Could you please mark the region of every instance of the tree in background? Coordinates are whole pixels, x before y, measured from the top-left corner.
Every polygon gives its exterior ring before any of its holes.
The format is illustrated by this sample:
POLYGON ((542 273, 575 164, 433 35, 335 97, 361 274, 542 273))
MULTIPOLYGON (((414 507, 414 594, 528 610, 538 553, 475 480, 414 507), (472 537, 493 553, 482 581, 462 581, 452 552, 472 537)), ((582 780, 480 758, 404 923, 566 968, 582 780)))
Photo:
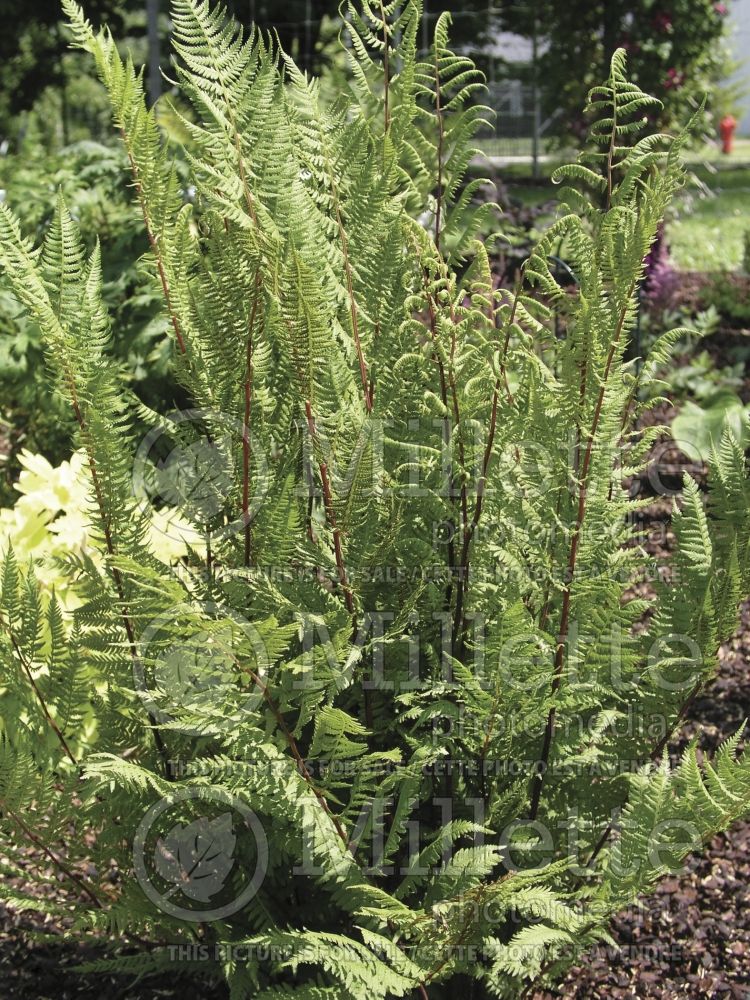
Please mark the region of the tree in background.
MULTIPOLYGON (((39 96, 49 87, 63 88, 65 81, 64 65, 69 56, 67 39, 61 28, 60 0, 35 0, 32 10, 21 10, 17 0, 0 0, 3 31, 0 41, 0 137, 13 134, 15 116, 31 108, 39 96)), ((283 49, 294 56, 301 69, 316 70, 325 59, 318 44, 323 23, 338 16, 339 0, 286 0, 282 19, 275 0, 225 0, 225 5, 237 20, 247 26, 254 23, 277 32, 283 49)), ((92 0, 87 9, 97 23, 108 24, 119 38, 146 39, 148 21, 157 26, 160 36, 159 52, 167 52, 166 37, 169 30, 169 0, 92 0)), ((426 0, 425 26, 430 29, 441 12, 452 9, 454 20, 453 36, 458 44, 467 44, 479 49, 492 33, 495 20, 487 15, 492 6, 485 0, 471 0, 467 3, 451 4, 450 0, 426 0)), ((150 90, 154 90, 154 80, 150 73, 150 90)), ((146 62, 145 46, 142 55, 146 62)))
MULTIPOLYGON (((726 41, 727 0, 479 0, 425 0, 422 35, 426 38, 442 10, 452 10, 456 47, 469 49, 480 68, 489 71, 488 46, 501 28, 531 38, 536 31, 540 51, 536 71, 545 117, 556 113, 557 131, 580 136, 584 128, 582 109, 588 89, 605 74, 609 58, 618 45, 627 50, 633 77, 644 90, 661 93, 665 108, 654 125, 662 127, 681 119, 709 93, 709 112, 720 114, 727 110, 717 83, 727 74, 729 59, 726 41)), ((60 0, 34 0, 33 11, 19 10, 18 0, 0 0, 3 31, 0 41, 0 139, 17 135, 20 113, 29 110, 45 91, 55 90, 58 109, 47 109, 41 117, 54 124, 59 117, 64 139, 68 141, 67 112, 86 110, 91 101, 65 89, 79 74, 60 25, 60 0)), ((318 72, 327 64, 329 47, 320 43, 338 14, 338 0, 286 0, 281 18, 276 0, 225 0, 225 4, 239 22, 277 30, 282 47, 293 56, 303 70, 318 72)), ((159 45, 152 29, 152 93, 159 54, 168 52, 169 0, 91 0, 88 10, 97 23, 106 23, 133 48, 136 61, 147 62, 147 12, 158 29, 159 45)), ((535 67, 514 68, 514 72, 530 83, 535 67)), ((493 65, 500 69, 498 58, 492 57, 493 65)))
POLYGON ((581 112, 588 90, 602 77, 613 51, 620 46, 627 51, 631 76, 644 91, 659 93, 664 105, 662 112, 653 114, 653 126, 661 128, 683 119, 708 94, 706 125, 718 102, 713 98, 730 62, 726 41, 727 3, 710 0, 542 0, 532 3, 517 3, 511 0, 503 7, 504 20, 509 30, 532 36, 535 17, 538 29, 543 39, 537 69, 539 85, 546 114, 559 110, 557 131, 578 136, 583 134, 585 123, 581 112))
MULTIPOLYGON (((61 28, 61 10, 59 0, 34 0, 33 5, 26 7, 15 0, 0 0, 0 22, 4 26, 0 36, 0 138, 14 135, 18 114, 31 108, 38 97, 51 85, 63 90, 65 81, 63 57, 69 47, 69 41, 61 28)), ((123 0, 92 0, 90 5, 91 15, 100 23, 110 24, 113 31, 121 32, 126 7, 134 5, 123 0)))

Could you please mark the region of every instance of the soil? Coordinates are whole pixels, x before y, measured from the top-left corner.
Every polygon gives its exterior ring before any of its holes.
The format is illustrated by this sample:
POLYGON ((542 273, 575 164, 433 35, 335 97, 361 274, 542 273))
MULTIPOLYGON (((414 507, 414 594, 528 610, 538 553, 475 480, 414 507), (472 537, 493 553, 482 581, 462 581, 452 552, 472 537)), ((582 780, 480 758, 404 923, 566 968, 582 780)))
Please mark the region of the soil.
MULTIPOLYGON (((536 993, 535 1000, 562 996, 571 1000, 613 1000, 619 998, 725 997, 740 1000, 750 999, 750 822, 738 823, 729 834, 716 836, 701 855, 695 857, 685 876, 665 879, 652 897, 613 920, 613 936, 617 945, 597 948, 571 970, 559 993, 536 993)), ((63 940, 63 928, 38 913, 18 913, 0 902, 0 997, 4 1000, 148 1000, 175 998, 182 1000, 227 1000, 223 987, 171 975, 132 986, 127 977, 79 974, 74 967, 102 954, 94 944, 79 947, 63 940)), ((671 750, 677 754, 693 735, 699 734, 699 747, 709 755, 750 716, 750 604, 743 605, 741 624, 733 639, 721 649, 719 673, 703 695, 694 702, 689 721, 671 750)))
MULTIPOLYGON (((604 946, 587 955, 570 973, 559 994, 537 993, 534 1000, 544 1000, 561 995, 568 1000, 609 1000, 623 998, 725 997, 740 1000, 750 999, 750 822, 742 822, 726 834, 714 837, 704 852, 693 859, 685 876, 663 880, 654 895, 613 921, 613 935, 618 947, 604 946)), ((719 673, 701 698, 695 701, 688 722, 670 751, 677 754, 697 734, 700 749, 710 754, 750 716, 750 603, 743 605, 740 627, 732 640, 721 649, 719 673)))

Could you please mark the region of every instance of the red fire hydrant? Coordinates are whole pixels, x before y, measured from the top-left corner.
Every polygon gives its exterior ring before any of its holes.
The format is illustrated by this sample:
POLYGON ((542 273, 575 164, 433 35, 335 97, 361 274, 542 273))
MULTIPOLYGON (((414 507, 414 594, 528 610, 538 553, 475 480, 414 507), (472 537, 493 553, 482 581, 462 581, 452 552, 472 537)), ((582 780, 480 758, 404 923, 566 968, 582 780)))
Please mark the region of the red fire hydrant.
POLYGON ((719 125, 719 129, 722 141, 722 150, 724 154, 731 154, 733 147, 733 138, 737 123, 736 119, 730 114, 722 118, 719 125))

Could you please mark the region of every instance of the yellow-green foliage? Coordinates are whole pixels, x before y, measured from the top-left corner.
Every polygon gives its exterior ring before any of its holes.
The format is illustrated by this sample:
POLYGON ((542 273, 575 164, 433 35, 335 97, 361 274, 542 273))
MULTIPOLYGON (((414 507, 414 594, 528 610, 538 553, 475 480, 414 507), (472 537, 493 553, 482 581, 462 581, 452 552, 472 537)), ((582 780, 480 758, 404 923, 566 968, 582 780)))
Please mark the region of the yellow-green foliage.
MULTIPOLYGON (((185 200, 136 70, 72 0, 63 0, 76 43, 93 55, 129 156, 150 250, 148 261, 173 332, 173 373, 191 402, 189 411, 153 414, 126 393, 109 355, 112 331, 102 300, 99 250, 88 256, 62 199, 41 249, 22 233, 10 208, 0 204, 0 265, 44 335, 49 366, 74 412, 90 481, 96 552, 65 553, 82 605, 65 621, 54 598, 43 608, 33 572, 7 555, 1 592, 4 736, 0 742, 0 822, 15 851, 24 849, 23 809, 34 813, 34 837, 52 844, 67 823, 67 878, 76 894, 77 924, 177 945, 197 938, 209 949, 205 968, 226 977, 233 997, 449 997, 471 976, 486 996, 511 997, 557 980, 580 951, 605 936, 609 917, 750 807, 750 767, 731 742, 707 765, 690 750, 675 769, 661 754, 692 698, 714 672, 719 645, 733 631, 739 599, 748 593, 750 521, 744 454, 728 432, 710 461, 710 509, 690 478, 674 516, 673 580, 652 600, 634 599, 628 587, 645 562, 632 527, 638 505, 621 484, 644 466, 656 429, 638 430, 640 390, 667 361, 680 332, 660 339, 639 372, 625 354, 645 258, 670 198, 683 179, 680 138, 641 135, 652 100, 628 80, 622 51, 590 101, 592 150, 559 172, 566 209, 532 254, 512 294, 497 288, 482 233, 494 218, 493 206, 475 205, 463 178, 483 116, 480 74, 448 45, 449 16, 439 16, 428 56, 417 58, 420 3, 346 4, 343 35, 352 85, 331 105, 267 35, 244 37, 221 9, 203 0, 173 0, 175 74, 192 111, 185 118, 198 209, 185 200), (175 830, 202 843, 201 808, 215 796, 253 814, 268 843, 264 879, 240 910, 192 924, 176 911, 175 830), (151 509, 134 487, 134 467, 143 465, 135 418, 177 443, 189 491, 177 505, 201 541, 172 566, 153 546, 151 509), (172 888, 160 901, 144 890, 137 850, 140 823, 162 804, 180 820, 165 836, 159 869, 172 888), (560 290, 549 263, 562 241, 578 283, 574 295, 560 290), (97 745, 91 748, 80 723, 90 709, 96 717, 97 745), (115 887, 104 876, 112 858, 124 877, 115 887), (75 872, 87 857, 96 862, 84 881, 75 872)), ((237 892, 258 857, 218 816, 214 822, 237 856, 223 875, 237 892)), ((106 967, 145 976, 181 959, 163 948, 111 960, 106 967)), ((163 484, 167 463, 141 478, 163 484)))

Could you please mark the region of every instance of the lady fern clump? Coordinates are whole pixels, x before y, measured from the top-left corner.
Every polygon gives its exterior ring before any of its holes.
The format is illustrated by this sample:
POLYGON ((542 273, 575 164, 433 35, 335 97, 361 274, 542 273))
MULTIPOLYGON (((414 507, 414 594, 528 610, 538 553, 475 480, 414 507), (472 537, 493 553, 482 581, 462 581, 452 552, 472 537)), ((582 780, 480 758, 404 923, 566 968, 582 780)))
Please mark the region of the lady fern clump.
MULTIPOLYGON (((677 763, 665 751, 697 693, 710 678, 749 584, 750 513, 743 451, 728 431, 711 453, 708 502, 690 477, 674 510, 674 552, 653 599, 632 596, 648 560, 636 537, 638 500, 622 484, 645 467, 658 428, 638 428, 643 387, 654 384, 684 330, 662 336, 640 367, 625 358, 644 264, 669 200, 682 182, 681 149, 687 137, 641 135, 652 100, 628 80, 622 51, 590 98, 592 150, 558 172, 565 210, 530 256, 511 294, 495 286, 489 252, 494 208, 472 201, 479 181, 465 182, 474 136, 484 119, 479 74, 449 47, 447 15, 439 17, 429 57, 417 58, 420 3, 344 5, 350 88, 331 105, 270 37, 241 30, 207 0, 172 0, 175 63, 195 199, 186 198, 143 92, 143 78, 72 0, 63 0, 76 44, 93 54, 128 156, 148 244, 147 259, 173 333, 173 376, 190 407, 156 414, 127 391, 109 352, 116 335, 102 302, 100 250, 87 248, 62 199, 43 245, 37 249, 0 204, 0 261, 14 289, 43 332, 50 370, 74 414, 89 473, 88 509, 104 559, 72 552, 63 563, 81 604, 69 613, 8 550, 2 576, 1 822, 10 845, 6 871, 29 878, 23 855, 28 845, 69 884, 76 934, 108 935, 113 952, 100 966, 142 976, 165 970, 226 979, 232 997, 452 996, 472 978, 476 996, 519 997, 560 978, 579 952, 606 938, 608 920, 750 807, 750 771, 733 738, 708 762, 691 745, 677 763), (179 522, 181 558, 160 557, 149 539, 154 507, 166 532, 179 522), (561 246, 578 283, 572 295, 554 280, 549 258, 561 246)), ((15 905, 33 905, 6 886, 0 892, 15 905)))

